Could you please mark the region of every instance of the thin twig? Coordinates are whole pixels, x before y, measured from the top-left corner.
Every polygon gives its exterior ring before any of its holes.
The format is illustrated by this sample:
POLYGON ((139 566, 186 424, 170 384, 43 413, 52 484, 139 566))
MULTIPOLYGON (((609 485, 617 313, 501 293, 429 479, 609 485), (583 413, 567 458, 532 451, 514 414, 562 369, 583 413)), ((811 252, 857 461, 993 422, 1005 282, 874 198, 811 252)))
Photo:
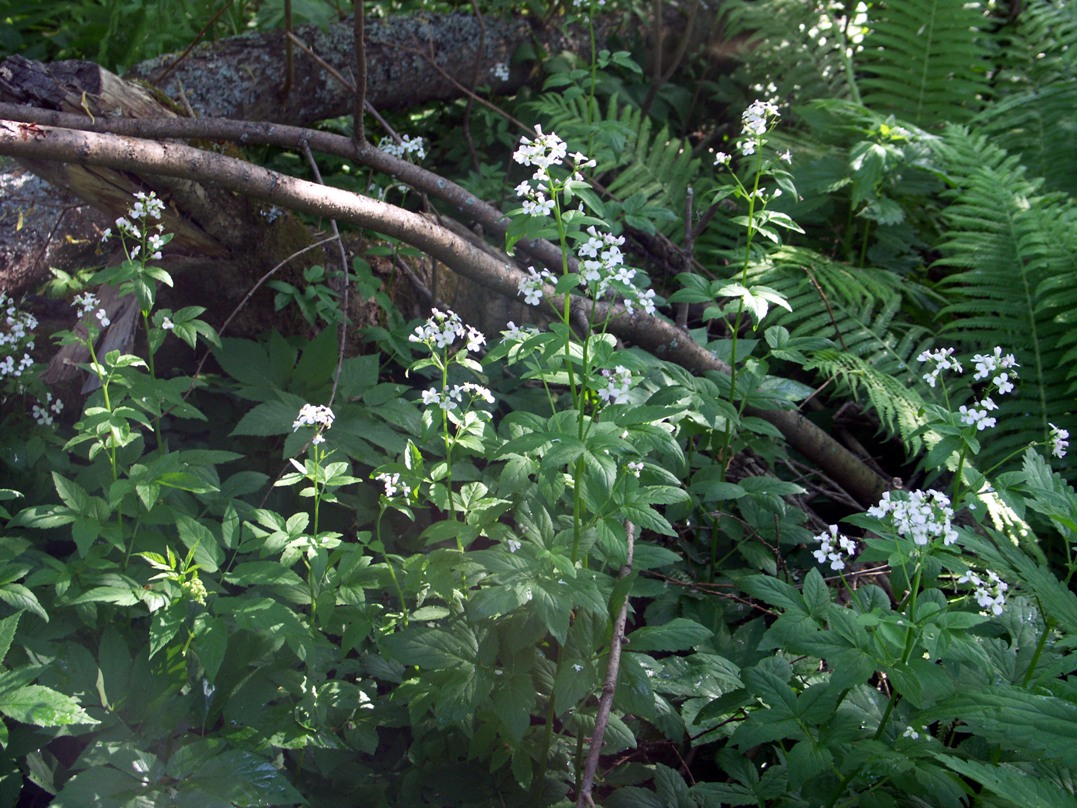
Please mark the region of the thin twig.
POLYGON ((152 84, 159 86, 163 80, 181 63, 182 63, 193 49, 204 37, 208 31, 216 22, 222 14, 230 8, 235 0, 228 0, 210 19, 193 40, 176 59, 172 62, 153 80, 152 84))
MULTIPOLYGON (((344 246, 336 220, 330 217, 329 222, 338 248, 341 265, 343 284, 341 299, 341 318, 338 337, 338 350, 337 365, 332 388, 327 405, 331 408, 335 399, 339 384, 345 352, 349 309, 349 270, 346 252, 344 246)), ((318 183, 324 185, 320 171, 308 144, 304 143, 302 149, 318 183)))
POLYGON ((420 56, 426 60, 435 71, 462 93, 476 101, 515 125, 521 130, 530 134, 534 133, 534 128, 523 123, 496 105, 473 92, 457 81, 448 73, 428 54, 417 48, 397 46, 402 51, 420 56))
MULTIPOLYGON (((289 31, 287 35, 290 40, 343 86, 353 93, 356 93, 356 84, 350 81, 321 57, 308 45, 289 31)), ((371 115, 398 143, 403 142, 388 123, 366 98, 364 93, 363 107, 366 113, 371 115)))
MULTIPOLYGON (((596 716, 596 722, 576 804, 577 808, 594 805, 591 793, 600 757, 604 736, 609 720, 615 694, 629 605, 628 592, 615 619, 611 636, 607 670, 596 716)), ((625 520, 627 542, 626 561, 620 572, 620 579, 625 579, 632 571, 636 527, 633 522, 625 520)))

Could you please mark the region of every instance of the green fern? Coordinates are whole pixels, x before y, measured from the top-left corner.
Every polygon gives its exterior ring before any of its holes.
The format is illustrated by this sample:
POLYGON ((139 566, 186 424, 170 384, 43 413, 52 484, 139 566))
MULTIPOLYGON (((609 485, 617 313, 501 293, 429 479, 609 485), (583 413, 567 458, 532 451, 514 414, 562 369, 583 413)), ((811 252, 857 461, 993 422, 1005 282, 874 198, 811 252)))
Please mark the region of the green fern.
POLYGON ((832 349, 816 351, 806 368, 816 370, 823 375, 837 381, 840 385, 861 400, 865 397, 877 414, 881 424, 890 434, 900 436, 910 455, 918 452, 922 447, 922 439, 916 432, 926 421, 920 416, 925 402, 915 388, 887 373, 881 372, 868 362, 855 355, 832 349))
POLYGON ((940 286, 950 300, 940 313, 943 336, 970 350, 987 351, 998 344, 1018 357, 1021 382, 1016 395, 996 399, 998 426, 985 444, 980 463, 987 468, 1031 442, 1045 440, 1051 423, 1077 432, 1073 394, 1077 372, 1071 360, 1074 355, 1073 313, 1077 305, 1077 208, 1068 196, 1040 193, 1042 181, 1029 179, 1013 155, 960 127, 950 127, 935 148, 954 186, 954 200, 944 213, 946 230, 939 247, 943 257, 935 265, 950 272, 940 286))
MULTIPOLYGON (((854 95, 848 83, 849 77, 843 68, 839 40, 831 31, 820 28, 829 24, 826 16, 819 11, 816 4, 797 0, 771 0, 761 3, 748 0, 726 0, 722 5, 728 40, 745 39, 741 54, 743 64, 739 84, 762 88, 764 95, 777 95, 783 98, 795 96, 798 102, 821 98, 849 98, 854 95), (772 83, 777 90, 767 93, 766 89, 772 83)), ((740 109, 744 107, 744 99, 735 99, 740 109)))
MULTIPOLYGON (((1018 94, 1008 96, 975 118, 972 123, 991 137, 997 144, 1011 153, 1018 154, 1030 174, 1043 177, 1047 189, 1077 195, 1077 149, 1073 148, 1077 133, 1077 79, 1070 79, 1056 84, 1028 89, 1018 94)), ((1073 47, 1077 51, 1077 42, 1073 47)))
POLYGON ((1077 6, 1070 0, 1036 0, 1036 2, 1023 4, 1013 21, 999 26, 993 38, 997 51, 994 61, 999 66, 993 78, 993 85, 1000 96, 1025 93, 1028 89, 1069 82, 1077 78, 1077 6))
POLYGON ((917 393, 919 378, 915 357, 932 345, 927 329, 903 325, 897 318, 910 295, 919 291, 911 281, 885 271, 853 267, 826 259, 810 250, 784 246, 771 255, 768 262, 750 270, 751 283, 769 286, 784 295, 793 311, 777 310, 768 323, 786 327, 794 337, 829 339, 834 347, 814 352, 807 367, 838 383, 838 394, 851 394, 876 411, 885 430, 901 439, 911 454, 922 447, 921 439, 912 433, 922 424, 917 414, 924 402, 917 393))
POLYGON ((872 5, 869 33, 864 42, 864 50, 857 58, 858 69, 865 75, 860 81, 864 104, 880 113, 891 114, 922 127, 927 127, 943 121, 964 121, 976 112, 989 89, 986 78, 988 65, 987 52, 980 29, 984 21, 979 3, 964 3, 953 0, 894 0, 872 5))

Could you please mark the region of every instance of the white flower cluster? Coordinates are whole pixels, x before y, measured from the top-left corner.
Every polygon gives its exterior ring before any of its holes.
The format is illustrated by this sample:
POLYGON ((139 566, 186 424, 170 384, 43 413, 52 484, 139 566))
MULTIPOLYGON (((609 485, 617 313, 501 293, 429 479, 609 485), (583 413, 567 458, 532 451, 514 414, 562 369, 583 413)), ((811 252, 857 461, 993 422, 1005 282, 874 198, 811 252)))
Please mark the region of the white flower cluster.
POLYGON ((1049 424, 1051 431, 1050 439, 1052 447, 1052 454, 1058 458, 1064 458, 1068 449, 1070 435, 1068 430, 1057 427, 1053 424, 1049 424))
MULTIPOLYGON (((624 257, 620 247, 624 242, 623 238, 600 232, 592 225, 586 231, 587 237, 577 251, 580 268, 581 287, 591 291, 595 299, 616 291, 622 295, 625 308, 631 313, 637 305, 643 312, 653 315, 656 311, 654 290, 643 290, 633 284, 637 271, 624 265, 624 257)), ((521 182, 515 189, 518 196, 523 197, 522 211, 529 216, 550 216, 554 211, 556 194, 559 188, 550 173, 550 168, 566 162, 572 181, 583 182, 581 169, 595 166, 596 162, 579 153, 568 155, 566 143, 554 133, 545 134, 538 125, 535 139, 523 138, 513 157, 516 162, 536 168, 531 180, 521 182)), ((521 281, 519 291, 529 305, 537 305, 542 298, 542 282, 551 275, 545 269, 541 274, 529 267, 529 276, 521 281)))
POLYGON ((846 559, 851 559, 855 554, 857 549, 855 541, 839 533, 837 525, 830 525, 828 530, 813 537, 813 541, 821 546, 812 553, 820 565, 828 562, 832 570, 840 571, 846 568, 846 559))
POLYGON ((469 394, 472 401, 480 399, 490 404, 495 402, 494 396, 488 388, 474 383, 466 383, 453 386, 444 390, 439 390, 435 388, 430 388, 422 392, 422 404, 427 405, 436 405, 445 410, 453 410, 461 403, 464 394, 469 394))
POLYGON ((969 583, 975 588, 974 597, 980 607, 985 611, 990 611, 993 615, 998 616, 1002 614, 1005 603, 1005 594, 1009 587, 998 574, 990 570, 986 572, 986 580, 970 570, 958 578, 958 583, 969 583))
MULTIPOLYGON (((989 414, 999 408, 990 395, 991 390, 1003 396, 1015 390, 1013 380, 1018 377, 1015 368, 1019 367, 1013 354, 1003 354, 1001 347, 996 346, 991 354, 977 354, 971 357, 976 369, 973 379, 977 381, 991 379, 989 392, 971 405, 961 405, 958 410, 960 421, 969 426, 975 426, 979 432, 997 425, 997 419, 989 414)), ((917 357, 918 361, 933 363, 928 373, 922 377, 929 386, 934 387, 943 371, 953 371, 959 375, 965 371, 960 362, 952 357, 954 348, 923 352, 917 357)))
POLYGON ((521 342, 540 332, 536 327, 526 324, 522 326, 518 326, 512 321, 507 322, 507 330, 502 331, 503 341, 508 342, 521 342))
POLYGON ((101 328, 107 328, 111 322, 107 315, 107 311, 102 307, 100 307, 98 297, 93 292, 85 292, 78 295, 73 299, 72 304, 76 309, 76 315, 79 320, 92 312, 98 321, 101 328))
POLYGON ((957 360, 951 358, 955 350, 953 347, 931 351, 923 351, 916 359, 922 363, 931 361, 935 363, 923 377, 928 386, 934 388, 940 375, 945 371, 952 370, 959 374, 963 373, 963 368, 957 360))
MULTIPOLYGON (((516 162, 536 169, 531 182, 523 181, 515 189, 517 196, 523 198, 522 208, 525 213, 531 216, 548 216, 554 211, 554 203, 552 185, 553 181, 549 173, 551 167, 561 165, 567 158, 567 144, 554 133, 543 133, 540 126, 535 126, 537 134, 534 139, 523 138, 513 157, 516 162)), ((588 160, 582 153, 574 153, 570 169, 572 179, 582 180, 580 169, 597 165, 594 160, 588 160)))
POLYGON ((514 161, 526 166, 532 166, 539 169, 534 178, 540 182, 546 179, 544 172, 554 165, 558 165, 567 157, 567 144, 554 133, 542 133, 541 126, 535 125, 536 135, 534 139, 523 137, 519 146, 513 156, 514 161))
POLYGON ((401 483, 401 479, 398 473, 380 473, 374 476, 376 480, 383 483, 385 490, 385 497, 391 499, 398 494, 406 491, 406 486, 401 483))
POLYGON ((638 478, 646 465, 641 461, 629 461, 627 464, 627 468, 629 472, 638 478))
POLYGON ((606 385, 597 391, 598 396, 607 404, 623 404, 629 402, 629 394, 632 383, 632 372, 623 366, 618 365, 614 370, 604 369, 601 373, 607 381, 606 385))
POLYGON ((405 159, 410 155, 414 155, 419 162, 426 158, 426 151, 423 137, 412 138, 406 134, 401 137, 399 143, 391 136, 382 137, 379 141, 378 148, 386 153, 399 159, 405 159))
MULTIPOLYGON (((164 226, 160 224, 165 204, 152 191, 148 194, 141 192, 135 192, 135 200, 126 217, 120 217, 115 220, 115 226, 119 232, 121 240, 132 239, 140 243, 133 245, 128 256, 133 260, 141 254, 142 243, 144 238, 149 260, 160 260, 165 240, 161 234, 164 226), (159 223, 151 225, 151 220, 159 223), (151 229, 158 231, 151 233, 151 229)), ((102 241, 107 241, 113 236, 112 228, 107 228, 102 235, 102 241)))
POLYGON ((546 281, 552 277, 550 271, 544 268, 541 272, 537 272, 533 266, 528 266, 528 276, 520 280, 518 288, 518 295, 523 294, 526 305, 537 306, 543 297, 543 286, 546 281))
POLYGON ((898 534, 912 539, 917 546, 925 546, 940 538, 947 547, 954 543, 958 536, 951 523, 954 515, 949 498, 941 492, 931 489, 927 491, 919 490, 891 497, 891 492, 885 492, 879 504, 867 510, 868 515, 881 519, 890 518, 898 534))
POLYGON ((624 265, 624 257, 619 246, 625 242, 623 237, 615 237, 609 233, 599 233, 593 225, 586 230, 589 237, 577 251, 580 264, 580 273, 584 288, 592 288, 596 298, 605 296, 615 282, 621 290, 628 292, 623 304, 630 313, 637 304, 647 314, 653 315, 656 310, 654 302, 655 293, 652 289, 640 290, 632 284, 637 271, 624 265))
POLYGON ((51 426, 54 422, 54 416, 59 415, 63 408, 63 401, 54 398, 51 392, 47 394, 45 403, 35 403, 32 408, 32 416, 38 425, 43 426, 51 426))
POLYGON ((777 106, 772 101, 755 100, 745 111, 742 115, 742 123, 744 135, 739 144, 742 153, 747 156, 754 154, 760 141, 780 116, 777 106))
POLYGON ((328 406, 304 404, 293 424, 293 433, 306 426, 314 427, 317 431, 312 441, 316 445, 325 441, 322 432, 331 428, 335 418, 333 411, 328 406))
POLYGON ((491 75, 497 80, 503 82, 508 81, 510 77, 510 70, 508 65, 502 62, 498 62, 491 68, 491 75))
POLYGON ((33 360, 29 353, 35 346, 33 331, 38 327, 38 321, 32 314, 20 311, 6 292, 0 290, 0 310, 3 314, 3 328, 0 332, 0 353, 4 354, 0 362, 0 378, 11 376, 17 378, 33 365, 33 360), (15 355, 21 352, 22 356, 16 361, 15 355))
POLYGON ((435 308, 431 310, 431 315, 423 325, 417 326, 409 337, 409 341, 424 344, 441 349, 449 347, 459 338, 466 338, 467 342, 466 349, 470 352, 478 352, 486 341, 482 332, 469 325, 465 327, 459 316, 454 311, 443 312, 435 308))

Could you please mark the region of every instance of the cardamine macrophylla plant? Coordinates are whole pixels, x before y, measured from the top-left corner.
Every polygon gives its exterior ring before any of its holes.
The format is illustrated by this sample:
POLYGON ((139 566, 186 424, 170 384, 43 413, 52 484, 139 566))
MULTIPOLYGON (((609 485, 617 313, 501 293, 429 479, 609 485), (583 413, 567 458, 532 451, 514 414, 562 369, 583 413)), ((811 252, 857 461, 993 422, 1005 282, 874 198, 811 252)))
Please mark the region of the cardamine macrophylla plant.
MULTIPOLYGON (((977 490, 967 492, 968 480, 960 475, 979 450, 975 435, 994 426, 992 396, 1012 393, 1018 362, 997 346, 992 353, 976 354, 974 382, 980 383, 972 402, 952 409, 945 374, 961 374, 953 348, 923 352, 928 386, 942 385, 944 403, 929 408, 930 428, 946 436, 948 454, 958 454, 953 498, 936 489, 886 492, 874 507, 842 521, 864 532, 859 538, 834 525, 813 538, 816 561, 837 575, 828 580, 811 568, 801 586, 757 575, 743 582, 743 589, 778 610, 764 643, 803 663, 765 664, 744 673, 747 719, 730 736, 734 745, 747 750, 761 741, 783 741, 778 771, 788 779, 789 792, 811 794, 814 804, 856 806, 867 791, 964 805, 969 788, 959 775, 979 774, 963 766, 968 759, 997 761, 1005 753, 1014 765, 1030 767, 1040 745, 1021 740, 1031 732, 1063 733, 1048 717, 1057 707, 1048 701, 1068 641, 1055 630, 1061 623, 1072 631, 1077 625, 1059 616, 1072 598, 1065 586, 1015 544, 1015 539, 986 520, 984 503, 995 496, 982 475, 965 475, 978 482, 977 490), (796 667, 805 678, 788 682, 796 667), (768 706, 755 710, 752 698, 768 706)), ((1069 434, 1052 426, 1050 437, 1026 449, 1022 472, 1005 475, 1010 499, 1052 517, 1073 509, 1072 491, 1053 479, 1045 460, 1034 451, 1046 446, 1056 457, 1065 455, 1069 434), (1069 490, 1071 505, 1060 505, 1060 491, 1069 490)))

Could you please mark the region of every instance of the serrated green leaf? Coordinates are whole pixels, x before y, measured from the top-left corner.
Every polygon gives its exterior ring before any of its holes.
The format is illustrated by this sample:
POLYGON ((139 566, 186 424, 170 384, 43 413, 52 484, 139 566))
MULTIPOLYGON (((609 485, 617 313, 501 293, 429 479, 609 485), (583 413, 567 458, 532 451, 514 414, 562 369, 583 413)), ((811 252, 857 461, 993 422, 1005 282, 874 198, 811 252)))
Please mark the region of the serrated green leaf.
POLYGON ((694 649, 708 641, 714 635, 711 631, 695 621, 685 618, 675 618, 663 624, 643 626, 628 634, 627 651, 680 651, 694 649))

